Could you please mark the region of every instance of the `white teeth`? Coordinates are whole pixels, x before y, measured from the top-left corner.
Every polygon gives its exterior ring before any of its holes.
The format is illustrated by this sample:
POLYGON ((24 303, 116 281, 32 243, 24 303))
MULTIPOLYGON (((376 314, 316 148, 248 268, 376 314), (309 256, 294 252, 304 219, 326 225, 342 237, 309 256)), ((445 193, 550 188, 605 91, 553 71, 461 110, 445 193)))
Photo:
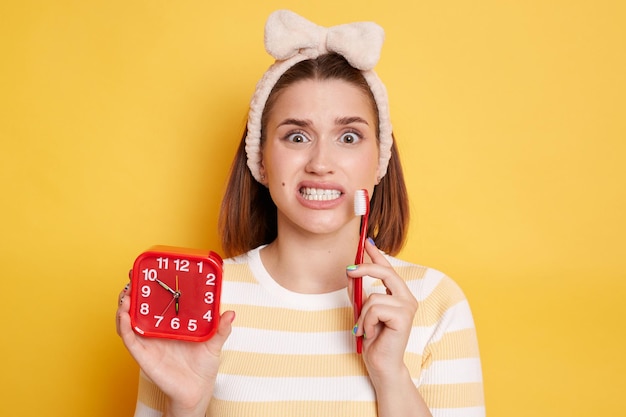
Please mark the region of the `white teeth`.
POLYGON ((301 194, 306 200, 325 201, 333 200, 338 198, 341 196, 341 192, 339 190, 329 189, 322 189, 305 187, 299 190, 301 194))

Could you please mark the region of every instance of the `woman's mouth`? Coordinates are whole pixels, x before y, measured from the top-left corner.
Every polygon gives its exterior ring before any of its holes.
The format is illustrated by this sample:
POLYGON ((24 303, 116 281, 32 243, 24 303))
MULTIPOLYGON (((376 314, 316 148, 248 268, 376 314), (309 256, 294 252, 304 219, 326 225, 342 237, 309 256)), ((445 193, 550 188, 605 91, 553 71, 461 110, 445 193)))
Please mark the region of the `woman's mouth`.
POLYGON ((312 201, 329 201, 338 199, 342 195, 341 191, 334 189, 326 189, 316 188, 304 187, 299 190, 301 195, 305 200, 312 201))

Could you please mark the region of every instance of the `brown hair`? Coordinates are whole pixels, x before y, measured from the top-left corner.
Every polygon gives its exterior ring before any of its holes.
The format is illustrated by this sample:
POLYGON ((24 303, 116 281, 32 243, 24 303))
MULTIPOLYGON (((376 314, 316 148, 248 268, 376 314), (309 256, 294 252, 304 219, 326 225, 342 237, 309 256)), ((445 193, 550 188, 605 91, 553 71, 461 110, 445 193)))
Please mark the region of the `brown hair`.
MULTIPOLYGON (((277 236, 277 210, 266 187, 255 180, 247 166, 247 156, 245 149, 246 130, 243 134, 232 165, 226 190, 222 201, 218 224, 224 255, 229 257, 244 253, 263 244, 271 243, 277 236)), ((391 150, 391 156, 386 174, 375 188, 371 197, 368 227, 368 235, 374 239, 378 248, 391 255, 397 254, 403 246, 408 228, 409 212, 407 192, 403 172, 394 138, 391 150)), ((273 88, 267 101, 262 117, 261 145, 265 139, 264 129, 271 110, 277 98, 284 89, 297 82, 308 79, 339 79, 350 83, 366 92, 374 109, 374 114, 378 115, 375 100, 365 79, 359 70, 355 69, 342 57, 336 54, 326 54, 313 59, 303 61, 295 65, 285 72, 273 88)))

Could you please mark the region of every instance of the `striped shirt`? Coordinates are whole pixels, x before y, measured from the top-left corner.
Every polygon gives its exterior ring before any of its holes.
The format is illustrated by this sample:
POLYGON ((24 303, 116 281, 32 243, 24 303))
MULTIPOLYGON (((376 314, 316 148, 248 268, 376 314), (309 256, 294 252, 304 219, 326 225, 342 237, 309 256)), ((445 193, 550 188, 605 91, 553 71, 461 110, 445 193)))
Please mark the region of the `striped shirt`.
MULTIPOLYGON (((225 261, 221 301, 223 310, 234 310, 237 314, 232 333, 223 347, 221 363, 213 395, 207 414, 211 417, 319 417, 347 416, 372 417, 377 416, 376 397, 361 357, 355 353, 355 339, 351 332, 354 325, 352 305, 345 289, 325 294, 302 294, 292 292, 278 285, 263 267, 258 248, 243 255, 225 261)), ((467 301, 461 290, 450 278, 435 270, 387 257, 398 274, 404 279, 419 303, 404 359, 414 382, 435 417, 483 417, 485 413, 481 367, 473 318, 467 301)), ((164 408, 165 398, 158 388, 141 372, 136 417, 160 417, 164 408)), ((364 293, 385 293, 385 288, 379 280, 363 277, 364 293)))

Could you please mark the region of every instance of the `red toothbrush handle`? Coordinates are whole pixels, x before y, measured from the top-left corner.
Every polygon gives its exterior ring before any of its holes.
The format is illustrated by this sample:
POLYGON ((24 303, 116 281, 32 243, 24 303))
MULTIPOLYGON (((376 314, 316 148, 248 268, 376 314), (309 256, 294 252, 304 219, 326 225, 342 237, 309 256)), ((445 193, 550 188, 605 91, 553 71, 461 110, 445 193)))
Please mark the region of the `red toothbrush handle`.
MULTIPOLYGON (((362 278, 355 278, 353 282, 354 286, 353 288, 354 300, 354 322, 356 323, 361 314, 362 306, 362 278)), ((362 337, 356 337, 356 343, 357 353, 360 354, 362 353, 362 337)))
MULTIPOLYGON (((357 278, 354 278, 353 287, 354 314, 354 318, 355 324, 359 318, 361 314, 363 301, 363 285, 362 278, 361 277, 357 278)), ((364 246, 365 242, 364 236, 362 232, 362 234, 355 259, 355 265, 359 265, 363 263, 364 246)), ((357 353, 360 354, 362 353, 362 337, 356 337, 356 343, 357 353)))

